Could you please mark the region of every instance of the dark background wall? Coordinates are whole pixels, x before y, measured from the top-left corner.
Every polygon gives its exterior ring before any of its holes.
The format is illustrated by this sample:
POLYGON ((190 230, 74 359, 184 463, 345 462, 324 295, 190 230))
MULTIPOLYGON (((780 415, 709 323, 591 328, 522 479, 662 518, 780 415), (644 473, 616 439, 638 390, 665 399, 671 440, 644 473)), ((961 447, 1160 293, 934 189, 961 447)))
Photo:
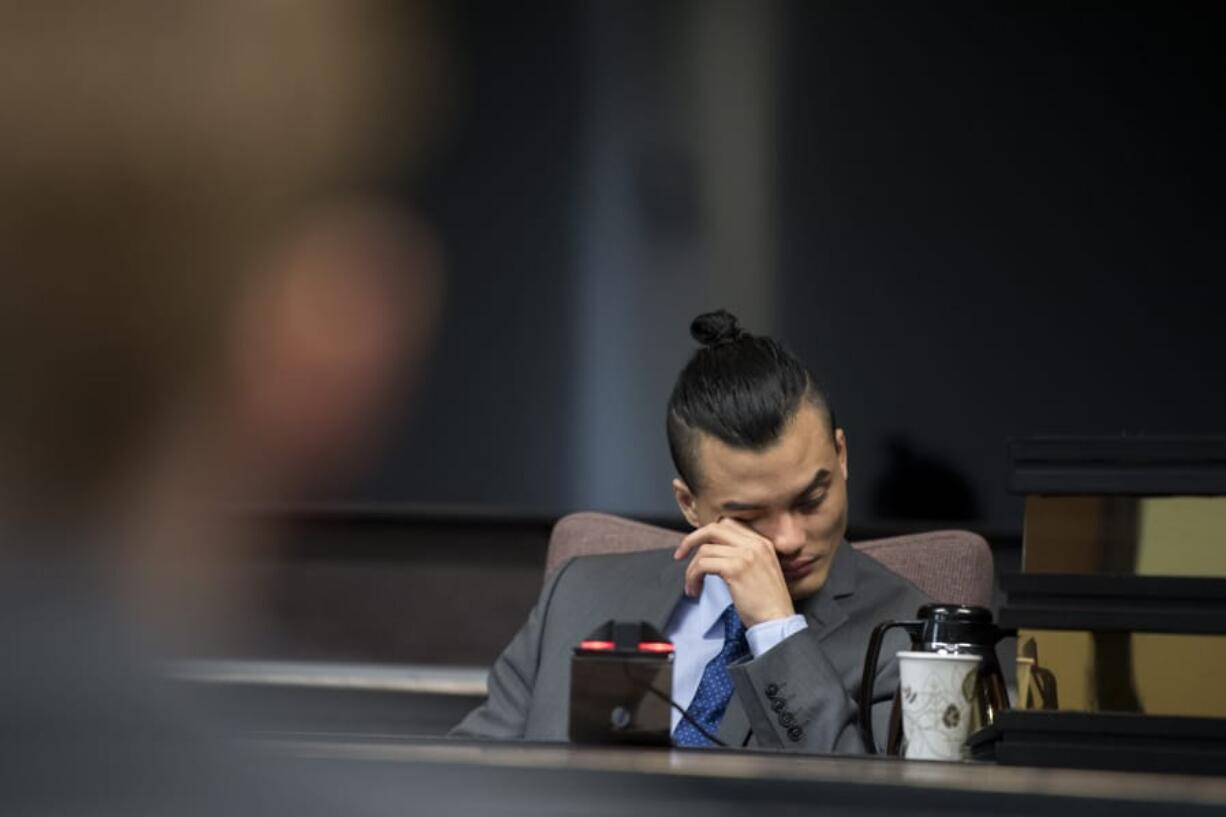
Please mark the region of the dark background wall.
POLYGON ((445 6, 456 70, 457 117, 415 189, 416 200, 438 229, 448 256, 449 300, 435 355, 416 404, 398 420, 378 467, 349 500, 496 505, 547 515, 584 507, 658 517, 672 512, 661 418, 672 377, 689 352, 688 318, 716 305, 740 312, 749 328, 782 336, 825 382, 851 440, 853 520, 880 529, 954 521, 992 534, 1017 532, 1021 508, 1005 491, 1005 440, 1015 433, 1223 430, 1226 404, 1222 367, 1224 123, 1223 12, 1213 5, 1014 3, 717 3, 463 3, 445 6))
POLYGON ((440 236, 447 273, 445 309, 433 356, 415 402, 395 420, 385 455, 369 480, 354 491, 356 498, 378 501, 483 504, 541 509, 560 506, 569 478, 559 459, 572 424, 567 380, 576 365, 570 308, 577 222, 573 204, 579 160, 583 80, 580 6, 566 3, 526 4, 488 3, 438 4, 455 68, 450 88, 453 123, 410 190, 413 200, 440 236))
POLYGON ((966 511, 992 529, 1019 525, 1021 509, 1003 493, 1006 436, 1037 432, 1125 433, 1221 429, 1226 415, 1223 259, 1224 99, 1221 11, 1206 6, 1091 4, 845 4, 799 4, 790 8, 780 153, 784 258, 781 285, 789 295, 781 329, 826 378, 855 442, 859 514, 956 516, 966 511), (958 496, 947 468, 970 485, 969 504, 958 496))

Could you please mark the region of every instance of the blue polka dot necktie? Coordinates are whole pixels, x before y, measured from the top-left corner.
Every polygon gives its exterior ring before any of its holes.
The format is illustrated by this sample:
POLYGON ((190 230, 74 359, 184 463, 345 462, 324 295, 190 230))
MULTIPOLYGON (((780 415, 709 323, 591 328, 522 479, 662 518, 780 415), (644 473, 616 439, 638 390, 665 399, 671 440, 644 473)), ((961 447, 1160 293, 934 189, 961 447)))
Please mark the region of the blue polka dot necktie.
MULTIPOLYGON (((721 616, 725 631, 725 641, 722 650, 706 666, 693 700, 686 711, 688 716, 699 723, 708 732, 715 735, 733 693, 733 684, 727 668, 730 664, 749 655, 750 651, 745 635, 746 629, 733 605, 729 605, 721 616)), ((673 734, 674 745, 694 747, 714 745, 687 719, 682 719, 673 734)))

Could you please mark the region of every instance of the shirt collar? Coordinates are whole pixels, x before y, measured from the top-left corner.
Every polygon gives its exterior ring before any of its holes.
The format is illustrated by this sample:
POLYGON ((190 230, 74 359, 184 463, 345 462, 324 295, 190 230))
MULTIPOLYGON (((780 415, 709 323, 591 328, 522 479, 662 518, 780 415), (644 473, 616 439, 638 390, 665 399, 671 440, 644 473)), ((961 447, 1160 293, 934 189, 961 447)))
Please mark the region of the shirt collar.
POLYGON ((720 620, 727 607, 733 602, 729 588, 723 578, 714 574, 707 574, 704 578, 702 590, 697 601, 698 608, 694 616, 695 622, 702 633, 709 635, 714 628, 719 627, 718 635, 723 638, 723 629, 720 620))

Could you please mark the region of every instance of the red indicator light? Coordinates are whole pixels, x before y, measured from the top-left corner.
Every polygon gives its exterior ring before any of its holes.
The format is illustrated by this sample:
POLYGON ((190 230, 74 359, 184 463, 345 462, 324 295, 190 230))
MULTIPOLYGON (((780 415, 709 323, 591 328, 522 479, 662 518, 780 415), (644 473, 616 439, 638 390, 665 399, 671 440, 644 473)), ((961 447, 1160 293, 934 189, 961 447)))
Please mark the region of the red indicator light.
POLYGON ((674 652, 674 645, 669 642, 640 642, 637 649, 642 652, 663 653, 669 653, 674 652))
POLYGON ((614 641, 588 640, 580 641, 579 649, 583 650, 592 651, 611 651, 615 649, 614 641))

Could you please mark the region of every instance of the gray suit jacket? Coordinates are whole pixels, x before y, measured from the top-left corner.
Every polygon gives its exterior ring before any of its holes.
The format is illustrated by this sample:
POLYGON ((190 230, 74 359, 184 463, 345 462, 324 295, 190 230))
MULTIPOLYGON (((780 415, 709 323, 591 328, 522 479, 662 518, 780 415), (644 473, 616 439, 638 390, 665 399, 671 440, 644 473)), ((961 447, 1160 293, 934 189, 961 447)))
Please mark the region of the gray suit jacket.
MULTIPOLYGON (((870 557, 843 543, 837 551, 825 587, 797 607, 810 625, 762 655, 729 667, 736 691, 719 729, 719 738, 728 745, 814 752, 863 752, 856 724, 858 694, 865 650, 873 626, 887 619, 913 619, 919 606, 930 601, 923 592, 870 557)), ((451 732, 455 736, 558 741, 567 740, 570 687, 570 660, 573 648, 606 620, 648 621, 662 631, 683 593, 684 561, 674 561, 671 549, 578 558, 567 563, 548 581, 527 621, 491 669, 488 700, 470 714, 451 732)), ((908 646, 905 635, 894 629, 884 645, 874 688, 874 725, 879 743, 884 743, 890 706, 898 681, 895 652, 908 646)))

